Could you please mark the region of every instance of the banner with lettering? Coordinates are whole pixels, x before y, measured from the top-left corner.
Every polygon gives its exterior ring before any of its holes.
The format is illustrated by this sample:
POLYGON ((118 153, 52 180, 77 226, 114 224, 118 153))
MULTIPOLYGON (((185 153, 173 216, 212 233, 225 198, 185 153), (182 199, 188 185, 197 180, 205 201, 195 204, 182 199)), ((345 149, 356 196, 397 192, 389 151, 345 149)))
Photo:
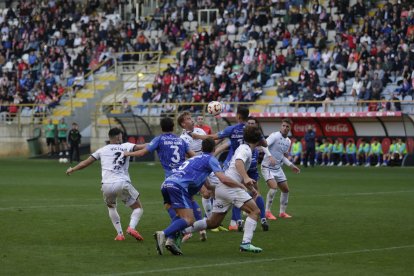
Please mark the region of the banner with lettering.
POLYGON ((312 126, 315 131, 317 136, 321 136, 323 135, 319 125, 312 119, 304 119, 306 118, 296 119, 296 118, 292 120, 293 122, 291 129, 292 136, 296 136, 301 137, 305 135, 309 126, 312 126))
POLYGON ((328 137, 333 136, 354 136, 355 134, 351 124, 345 119, 338 118, 333 120, 328 119, 320 120, 320 124, 321 124, 324 135, 328 137))

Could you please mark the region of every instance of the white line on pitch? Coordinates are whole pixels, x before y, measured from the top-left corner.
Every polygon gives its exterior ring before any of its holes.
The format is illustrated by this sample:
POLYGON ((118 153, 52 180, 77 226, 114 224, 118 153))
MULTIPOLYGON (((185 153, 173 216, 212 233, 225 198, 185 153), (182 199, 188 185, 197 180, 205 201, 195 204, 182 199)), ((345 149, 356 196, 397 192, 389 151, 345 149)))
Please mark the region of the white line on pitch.
POLYGON ((288 257, 276 258, 271 258, 256 260, 245 260, 236 262, 220 263, 209 264, 192 266, 185 266, 181 267, 160 269, 152 270, 138 271, 121 273, 105 274, 98 274, 101 275, 115 275, 119 276, 128 275, 142 274, 153 273, 160 273, 165 272, 186 270, 195 269, 208 268, 221 266, 219 267, 238 265, 243 265, 248 264, 270 262, 279 261, 294 260, 312 258, 332 256, 337 256, 351 254, 367 253, 385 251, 403 249, 410 248, 414 248, 414 245, 404 245, 406 246, 401 246, 382 248, 366 249, 351 251, 337 252, 314 254, 288 257))

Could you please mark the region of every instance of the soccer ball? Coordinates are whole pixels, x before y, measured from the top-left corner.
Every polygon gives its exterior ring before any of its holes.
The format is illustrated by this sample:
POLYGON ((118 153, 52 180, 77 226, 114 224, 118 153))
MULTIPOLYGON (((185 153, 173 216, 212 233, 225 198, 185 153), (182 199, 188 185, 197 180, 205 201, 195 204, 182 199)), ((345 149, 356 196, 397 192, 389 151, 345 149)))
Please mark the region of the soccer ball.
POLYGON ((207 109, 208 113, 214 116, 220 114, 222 111, 222 106, 220 102, 217 101, 213 101, 208 104, 207 109))
POLYGON ((59 158, 59 163, 68 163, 68 159, 66 158, 59 158))

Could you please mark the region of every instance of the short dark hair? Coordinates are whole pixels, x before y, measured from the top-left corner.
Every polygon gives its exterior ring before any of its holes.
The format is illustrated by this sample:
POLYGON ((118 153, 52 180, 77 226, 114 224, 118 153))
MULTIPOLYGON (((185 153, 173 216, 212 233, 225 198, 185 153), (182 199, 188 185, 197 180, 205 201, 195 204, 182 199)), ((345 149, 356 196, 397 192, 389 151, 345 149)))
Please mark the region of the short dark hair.
POLYGON ((211 153, 213 152, 215 147, 215 143, 214 139, 210 138, 207 138, 202 141, 202 151, 206 153, 211 153))
POLYGON ((110 129, 108 133, 109 138, 112 138, 122 133, 122 130, 116 127, 111 129, 110 129))
POLYGON ((246 126, 244 129, 243 137, 246 142, 249 143, 255 143, 259 142, 262 138, 262 135, 259 128, 255 126, 246 126))
POLYGON ((174 121, 169 117, 165 117, 160 120, 161 129, 164 132, 172 132, 174 129, 174 121))
POLYGON ((178 116, 177 121, 178 125, 181 126, 181 125, 184 121, 184 117, 187 116, 191 116, 191 113, 189 111, 185 111, 183 112, 178 116))
POLYGON ((288 118, 284 118, 283 120, 282 118, 282 123, 288 123, 286 124, 292 125, 292 121, 288 118))
POLYGON ((243 106, 239 106, 237 110, 237 115, 240 115, 242 120, 245 121, 246 121, 249 116, 249 109, 247 107, 243 106))

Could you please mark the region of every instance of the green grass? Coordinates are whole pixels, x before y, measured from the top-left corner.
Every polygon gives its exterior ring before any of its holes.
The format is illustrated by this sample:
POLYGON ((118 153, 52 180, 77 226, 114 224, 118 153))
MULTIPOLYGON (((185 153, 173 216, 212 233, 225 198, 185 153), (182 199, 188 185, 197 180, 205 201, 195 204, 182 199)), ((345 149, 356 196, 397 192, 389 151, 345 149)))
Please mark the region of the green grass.
MULTIPOLYGON (((294 217, 290 220, 270 221, 270 232, 262 232, 259 225, 253 239, 254 244, 264 249, 262 254, 239 253, 238 248, 243 233, 208 233, 208 242, 200 242, 196 233, 188 243, 183 244, 184 256, 157 255, 152 235, 154 231, 164 229, 170 221, 163 207, 159 189, 164 173, 159 165, 151 166, 145 163, 133 163, 130 167, 131 176, 135 187, 140 191, 144 214, 137 228, 146 240, 139 243, 129 237, 123 242, 114 242, 115 232, 107 214, 100 190, 100 169, 98 163, 67 178, 64 172, 67 166, 54 161, 43 160, 3 159, 0 163, 0 275, 48 275, 52 274, 101 275, 133 275, 137 274, 174 275, 228 275, 232 274, 279 275, 414 275, 414 185, 412 168, 356 168, 352 167, 307 169, 297 176, 287 171, 291 193, 288 210, 294 217)), ((129 221, 130 210, 120 203, 119 208, 124 229, 129 221)), ((276 214, 279 206, 276 202, 272 208, 276 214)), ((265 195, 267 190, 261 181, 261 189, 265 195)), ((230 213, 224 222, 227 227, 230 213)))

